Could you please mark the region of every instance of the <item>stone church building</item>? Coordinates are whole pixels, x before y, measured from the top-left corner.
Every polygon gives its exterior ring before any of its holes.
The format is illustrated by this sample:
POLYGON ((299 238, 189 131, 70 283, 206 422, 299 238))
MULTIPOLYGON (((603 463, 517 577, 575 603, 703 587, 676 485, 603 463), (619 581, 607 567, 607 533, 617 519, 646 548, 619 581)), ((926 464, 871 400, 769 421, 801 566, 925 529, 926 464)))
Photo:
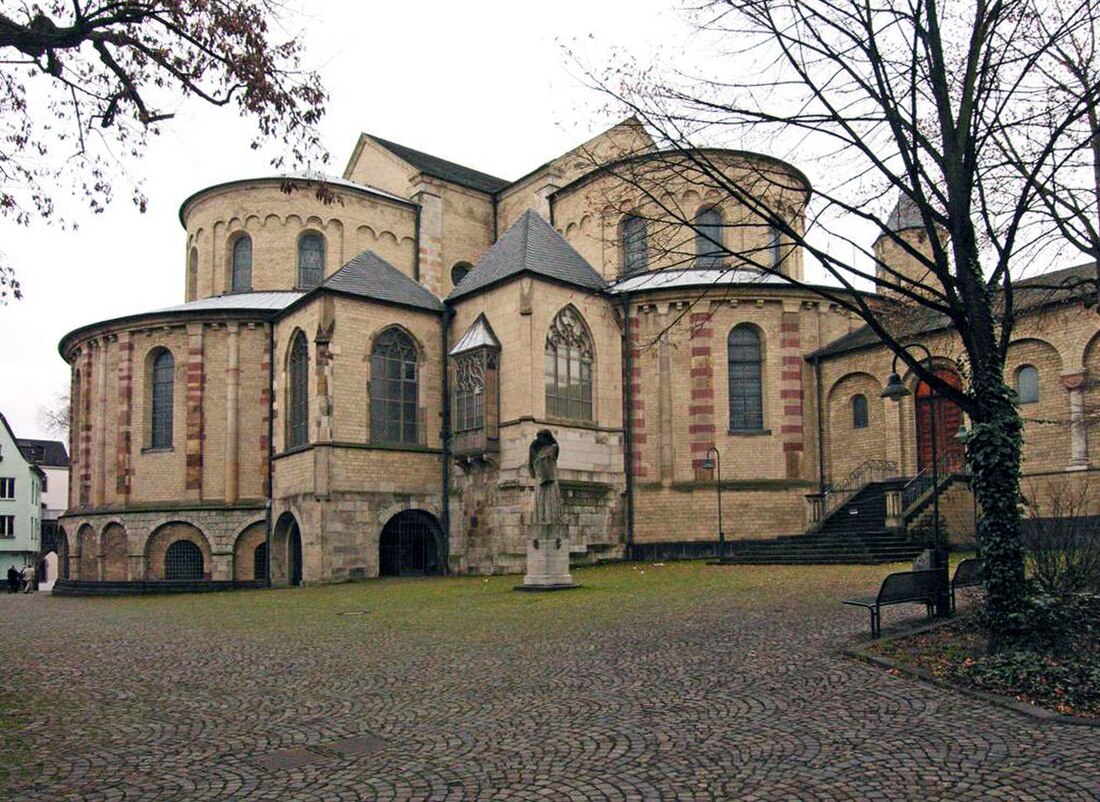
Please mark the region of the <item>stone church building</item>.
MULTIPOLYGON (((614 165, 644 168, 665 156, 633 118, 511 182, 366 134, 359 137, 342 177, 328 182, 334 203, 305 188, 287 192, 281 177, 238 180, 202 189, 182 202, 187 298, 177 306, 81 326, 59 344, 72 373, 71 489, 59 539, 62 571, 71 579, 106 582, 177 579, 298 584, 408 573, 495 573, 523 571, 533 488, 527 468, 528 445, 539 428, 550 428, 561 445, 559 473, 573 561, 703 555, 714 549, 720 470, 726 541, 769 539, 813 529, 832 505, 822 492, 879 472, 906 479, 927 471, 933 418, 943 456, 957 455, 958 410, 903 373, 912 395, 897 403, 879 397, 891 371, 891 356, 858 319, 802 282, 802 253, 726 199, 669 173, 663 192, 695 224, 670 231, 650 212, 623 213, 631 188, 614 165), (760 271, 748 252, 775 264, 783 276, 760 271)), ((1021 317, 1008 365, 1026 419, 1025 482, 1083 482, 1100 462, 1100 437, 1089 434, 1087 410, 1097 408, 1100 349, 1096 314, 1071 293, 1034 293, 1021 317)), ((811 190, 796 167, 759 154, 708 149, 707 158, 731 171, 765 170, 780 179, 767 187, 798 227, 811 190)), ((951 332, 929 319, 919 330, 945 375, 955 373, 958 348, 951 332)), ((906 215, 900 209, 876 247, 879 257, 905 272, 906 215)))

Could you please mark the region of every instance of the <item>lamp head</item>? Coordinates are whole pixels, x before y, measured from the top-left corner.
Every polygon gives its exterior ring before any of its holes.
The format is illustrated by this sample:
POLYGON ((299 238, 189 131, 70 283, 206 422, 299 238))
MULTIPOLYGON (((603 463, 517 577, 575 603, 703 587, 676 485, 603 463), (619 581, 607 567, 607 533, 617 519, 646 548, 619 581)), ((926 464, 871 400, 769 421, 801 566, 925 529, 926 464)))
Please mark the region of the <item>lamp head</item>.
POLYGON ((709 455, 704 458, 700 464, 700 467, 705 470, 712 470, 715 466, 714 462, 709 455))
POLYGON ((879 396, 899 402, 901 398, 911 395, 911 391, 903 384, 900 376, 896 373, 890 373, 887 384, 879 396))

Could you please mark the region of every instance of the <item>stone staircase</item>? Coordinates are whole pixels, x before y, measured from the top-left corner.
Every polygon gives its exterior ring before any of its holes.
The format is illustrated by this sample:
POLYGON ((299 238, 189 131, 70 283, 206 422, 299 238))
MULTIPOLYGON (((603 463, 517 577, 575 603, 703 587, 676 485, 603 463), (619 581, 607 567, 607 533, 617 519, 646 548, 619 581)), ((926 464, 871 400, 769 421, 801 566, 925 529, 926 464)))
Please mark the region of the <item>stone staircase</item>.
POLYGON ((871 564, 912 561, 924 548, 903 533, 890 531, 886 529, 886 491, 904 484, 900 479, 868 483, 827 517, 815 531, 765 540, 741 540, 727 543, 723 563, 746 564, 871 564))

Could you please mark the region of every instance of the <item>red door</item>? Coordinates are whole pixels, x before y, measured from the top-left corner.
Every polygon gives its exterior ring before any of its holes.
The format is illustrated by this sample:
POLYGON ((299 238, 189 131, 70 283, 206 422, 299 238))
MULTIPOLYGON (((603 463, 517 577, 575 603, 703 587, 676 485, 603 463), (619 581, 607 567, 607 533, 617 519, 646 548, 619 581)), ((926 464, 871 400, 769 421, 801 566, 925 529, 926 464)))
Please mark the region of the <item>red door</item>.
MULTIPOLYGON (((963 446, 956 437, 963 420, 961 408, 954 402, 934 392, 930 386, 921 381, 916 394, 916 423, 918 447, 918 469, 922 470, 932 464, 933 418, 935 422, 935 440, 941 471, 953 471, 962 469, 965 457, 963 446)), ((961 389, 961 380, 955 372, 949 369, 937 369, 936 376, 953 386, 961 389)))

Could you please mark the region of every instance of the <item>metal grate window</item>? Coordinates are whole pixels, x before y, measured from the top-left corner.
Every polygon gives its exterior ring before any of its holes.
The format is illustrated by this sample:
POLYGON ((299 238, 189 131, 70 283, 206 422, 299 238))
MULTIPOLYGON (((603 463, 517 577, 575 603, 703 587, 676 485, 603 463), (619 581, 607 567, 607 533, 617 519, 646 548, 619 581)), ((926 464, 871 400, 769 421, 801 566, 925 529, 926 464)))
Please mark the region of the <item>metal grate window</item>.
POLYGON ((308 347, 304 333, 299 330, 293 338, 289 357, 288 380, 287 449, 307 444, 308 440, 308 366, 309 360, 308 347))
POLYGON ((152 385, 150 419, 151 423, 150 434, 150 447, 154 449, 166 449, 172 447, 173 437, 174 369, 174 359, 172 353, 165 349, 160 349, 153 358, 152 367, 152 385))
POLYGON ((418 402, 417 352, 412 339, 399 329, 391 328, 379 335, 372 350, 370 386, 371 410, 371 442, 401 443, 414 444, 418 442, 417 410, 418 402))
POLYGON ((253 554, 254 565, 253 566, 253 579, 261 581, 267 579, 267 569, 268 555, 266 542, 261 542, 255 548, 253 554))
POLYGON ((760 338, 753 326, 739 325, 730 332, 728 339, 728 370, 730 429, 734 431, 751 431, 763 429, 762 399, 762 367, 760 338))
POLYGON ((719 266, 723 264, 725 256, 722 217, 716 209, 707 209, 698 213, 694 221, 696 253, 696 266, 706 268, 719 266))
POLYGON ((179 540, 172 543, 165 552, 165 578, 169 580, 191 580, 202 579, 204 574, 204 559, 201 549, 194 543, 188 540, 179 540))
POLYGON ((644 271, 648 264, 647 241, 647 223, 645 219, 634 216, 630 216, 625 219, 623 226, 624 274, 628 274, 644 271))
POLYGON ((325 249, 323 238, 317 234, 308 234, 300 238, 298 245, 298 286, 304 288, 312 288, 317 286, 322 282, 324 274, 325 249))
POLYGON ((251 289, 252 262, 252 243, 250 238, 246 235, 240 237, 234 242, 232 254, 232 280, 231 287, 232 291, 247 291, 251 289))
POLYGON ((546 414, 555 417, 591 421, 593 417, 593 348, 591 338, 582 318, 573 307, 565 307, 554 319, 546 340, 544 370, 546 397, 546 414))
POLYGON ((851 399, 853 428, 866 428, 868 425, 868 402, 866 396, 858 394, 851 399))
POLYGON ((379 549, 380 575, 387 576, 421 575, 442 573, 443 566, 439 551, 438 536, 439 529, 436 521, 430 514, 416 510, 409 510, 397 514, 387 522, 380 536, 379 549))

